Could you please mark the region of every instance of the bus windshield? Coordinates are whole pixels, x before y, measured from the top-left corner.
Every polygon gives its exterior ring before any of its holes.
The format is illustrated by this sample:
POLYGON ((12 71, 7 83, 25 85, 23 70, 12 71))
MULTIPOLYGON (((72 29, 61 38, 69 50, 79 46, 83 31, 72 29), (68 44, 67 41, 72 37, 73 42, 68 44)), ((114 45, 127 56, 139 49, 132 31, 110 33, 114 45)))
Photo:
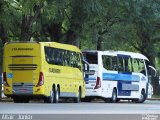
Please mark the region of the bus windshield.
POLYGON ((83 52, 84 57, 86 61, 90 64, 98 64, 98 59, 97 52, 83 52))

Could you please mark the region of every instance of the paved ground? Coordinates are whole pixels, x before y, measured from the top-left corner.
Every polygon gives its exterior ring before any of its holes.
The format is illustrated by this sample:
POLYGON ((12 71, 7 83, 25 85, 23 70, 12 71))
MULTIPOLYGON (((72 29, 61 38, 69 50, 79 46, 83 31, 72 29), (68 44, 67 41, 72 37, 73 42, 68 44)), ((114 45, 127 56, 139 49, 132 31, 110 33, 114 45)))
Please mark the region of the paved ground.
POLYGON ((1 100, 0 105, 0 120, 19 120, 23 119, 32 120, 80 120, 160 120, 160 101, 158 100, 147 100, 145 103, 141 104, 132 103, 127 101, 122 101, 119 103, 105 103, 102 101, 94 101, 89 103, 85 102, 79 103, 63 103, 53 104, 41 103, 44 101, 32 101, 29 103, 14 103, 10 100, 11 101, 4 101, 3 99, 3 103, 1 100))
POLYGON ((22 114, 26 113, 31 114, 64 114, 62 113, 69 114, 110 114, 144 114, 149 113, 160 114, 160 101, 155 101, 157 100, 151 101, 152 100, 148 100, 144 103, 142 104, 130 103, 126 102, 128 101, 121 101, 123 102, 113 104, 113 103, 96 102, 86 103, 88 102, 76 103, 66 103, 50 104, 35 102, 29 103, 23 104, 25 103, 18 103, 18 104, 11 102, 1 102, 0 105, 0 114, 5 113, 13 114, 17 114, 21 113, 22 114))

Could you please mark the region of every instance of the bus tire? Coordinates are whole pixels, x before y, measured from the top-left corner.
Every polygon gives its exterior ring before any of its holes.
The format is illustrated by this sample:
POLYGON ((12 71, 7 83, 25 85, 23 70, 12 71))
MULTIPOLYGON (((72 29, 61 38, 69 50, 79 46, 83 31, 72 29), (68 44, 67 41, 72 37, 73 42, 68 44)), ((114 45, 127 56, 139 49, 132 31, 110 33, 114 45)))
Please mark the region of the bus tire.
POLYGON ((104 99, 105 103, 110 103, 111 101, 111 99, 110 98, 106 98, 104 99))
POLYGON ((144 90, 141 91, 141 95, 140 99, 135 100, 136 103, 143 103, 146 99, 146 95, 144 90))
POLYGON ((84 97, 86 98, 82 98, 81 101, 84 102, 91 102, 92 100, 92 98, 88 97, 84 97))
POLYGON ((55 87, 53 86, 51 91, 50 92, 50 96, 44 98, 44 103, 53 103, 55 95, 55 87))
POLYGON ((118 97, 116 101, 117 103, 121 101, 120 100, 118 97))
POLYGON ((144 90, 142 90, 141 93, 141 98, 139 99, 139 103, 143 103, 146 99, 147 97, 144 90))
POLYGON ((141 95, 140 99, 135 99, 131 101, 134 103, 143 103, 146 99, 146 95, 144 90, 141 91, 141 95))
POLYGON ((115 88, 114 88, 112 92, 112 96, 111 101, 112 103, 116 103, 117 99, 117 92, 115 88))
POLYGON ((20 98, 16 97, 14 98, 13 99, 14 103, 22 103, 22 100, 20 98))
POLYGON ((22 99, 22 102, 25 103, 29 103, 30 99, 24 98, 26 99, 22 99))
POLYGON ((79 87, 78 94, 79 95, 74 98, 74 103, 78 103, 81 102, 81 89, 79 87))
POLYGON ((55 91, 55 95, 53 101, 53 103, 58 103, 59 102, 60 92, 60 88, 58 86, 57 89, 55 91))

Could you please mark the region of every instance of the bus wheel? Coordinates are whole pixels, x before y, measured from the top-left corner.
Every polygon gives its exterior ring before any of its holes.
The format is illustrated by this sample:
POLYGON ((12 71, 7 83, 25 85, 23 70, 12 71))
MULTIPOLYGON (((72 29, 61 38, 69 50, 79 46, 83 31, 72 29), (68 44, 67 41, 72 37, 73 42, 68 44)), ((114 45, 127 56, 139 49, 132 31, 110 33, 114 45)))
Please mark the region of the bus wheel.
POLYGON ((143 103, 146 99, 146 95, 144 90, 142 90, 141 93, 141 95, 139 99, 132 100, 133 103, 143 103))
POLYGON ((81 89, 79 88, 78 92, 78 96, 74 98, 74 103, 78 103, 81 102, 81 89))
POLYGON ((55 87, 53 86, 51 91, 50 92, 50 96, 49 97, 45 97, 44 99, 44 103, 53 103, 55 94, 55 87))
POLYGON ((92 100, 92 98, 86 97, 87 98, 82 98, 81 101, 84 102, 91 102, 92 100))
POLYGON ((112 103, 116 103, 117 99, 117 93, 116 89, 113 89, 111 101, 112 103))
POLYGON ((117 99, 116 102, 120 102, 120 99, 117 99))
POLYGON ((60 94, 60 90, 58 86, 56 92, 55 90, 55 95, 53 101, 54 103, 58 103, 59 101, 60 94))
POLYGON ((109 98, 104 98, 105 103, 110 103, 111 101, 111 99, 109 98))
POLYGON ((30 100, 26 98, 27 99, 23 99, 22 102, 25 103, 29 103, 30 100))
POLYGON ((146 95, 144 90, 142 90, 141 93, 140 99, 137 99, 139 100, 135 102, 137 103, 143 103, 146 99, 146 95))
POLYGON ((17 97, 15 98, 13 98, 14 103, 22 103, 22 102, 21 98, 17 97))

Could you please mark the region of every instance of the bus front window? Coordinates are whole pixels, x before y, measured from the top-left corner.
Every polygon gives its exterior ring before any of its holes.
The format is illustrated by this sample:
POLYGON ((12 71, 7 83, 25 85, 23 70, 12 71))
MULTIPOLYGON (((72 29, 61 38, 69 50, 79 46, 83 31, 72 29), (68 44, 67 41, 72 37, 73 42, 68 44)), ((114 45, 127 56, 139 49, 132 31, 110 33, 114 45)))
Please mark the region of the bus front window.
POLYGON ((97 57, 98 57, 96 52, 84 52, 83 54, 86 61, 90 64, 98 64, 98 60, 97 57))

